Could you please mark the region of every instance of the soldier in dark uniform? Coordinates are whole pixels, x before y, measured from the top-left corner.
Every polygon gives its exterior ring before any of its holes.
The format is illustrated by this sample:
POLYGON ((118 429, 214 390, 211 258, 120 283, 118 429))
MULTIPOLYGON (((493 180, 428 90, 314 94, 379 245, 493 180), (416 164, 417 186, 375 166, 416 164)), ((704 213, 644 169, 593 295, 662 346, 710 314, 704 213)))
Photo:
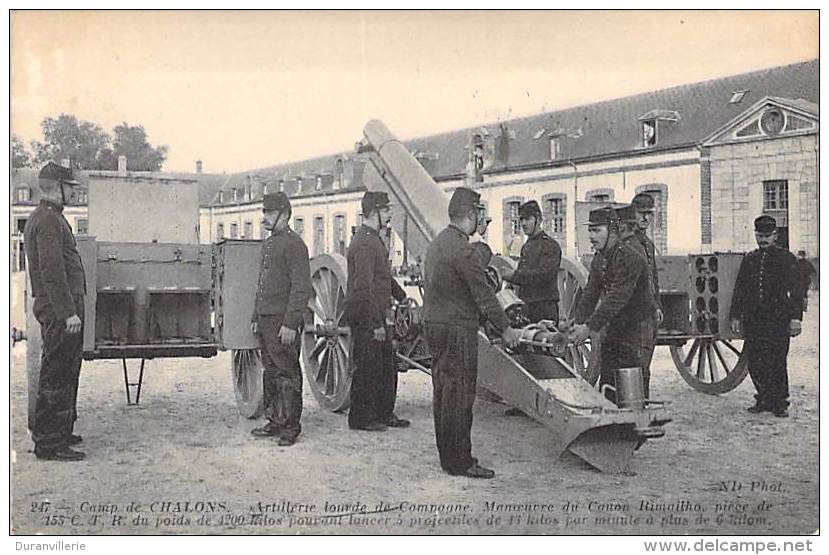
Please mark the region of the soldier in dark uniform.
POLYGON ((347 253, 348 279, 343 318, 351 328, 353 336, 355 370, 351 387, 351 404, 348 419, 350 429, 373 431, 384 431, 389 427, 406 427, 410 425, 409 420, 398 418, 394 413, 397 385, 397 374, 389 328, 392 297, 400 302, 407 296, 391 275, 388 249, 380 235, 385 232, 390 221, 390 205, 387 193, 367 191, 362 200, 363 224, 353 237, 347 253))
POLYGON ((808 259, 804 250, 799 250, 798 252, 797 265, 801 280, 801 285, 803 292, 803 312, 807 311, 808 303, 808 293, 816 273, 815 267, 812 264, 808 259))
POLYGON ((427 340, 432 358, 433 412, 437 447, 442 468, 450 474, 478 478, 493 478, 494 472, 478 465, 477 460, 471 456, 471 440, 472 410, 476 394, 478 340, 477 335, 481 314, 485 315, 493 326, 501 332, 503 339, 508 346, 515 346, 521 333, 511 327, 491 288, 486 283, 480 253, 470 245, 469 238, 478 227, 483 207, 480 201, 480 194, 468 188, 460 187, 453 193, 448 210, 451 223, 430 244, 424 264, 424 316, 427 340))
POLYGON ((518 211, 524 233, 528 238, 522 249, 518 266, 515 271, 504 273, 504 279, 519 286, 518 297, 526 303, 528 315, 531 321, 549 320, 558 323, 558 275, 561 259, 561 249, 558 243, 543 230, 541 210, 537 202, 533 200, 521 205, 518 211))
MULTIPOLYGON (((581 298, 577 313, 577 323, 572 332, 572 339, 577 343, 586 340, 591 332, 597 333, 606 327, 601 348, 601 385, 609 384, 615 386, 615 370, 620 368, 641 367, 641 323, 655 311, 646 262, 634 248, 619 238, 619 218, 611 207, 590 211, 588 225, 591 244, 601 257, 599 263, 591 266, 591 274, 585 295, 581 298)), ((616 393, 607 389, 606 397, 616 403, 616 393)))
POLYGON ((292 446, 301 432, 300 420, 302 411, 302 377, 299 364, 300 336, 305 312, 312 294, 308 250, 302 239, 290 229, 291 205, 286 193, 264 194, 263 203, 263 224, 272 234, 263 244, 258 286, 252 322, 252 330, 259 340, 263 365, 263 384, 266 424, 251 431, 254 436, 261 437, 278 436, 278 446, 292 446))
MULTIPOLYGON (((650 370, 655 344, 657 329, 657 322, 661 322, 662 314, 659 305, 658 285, 653 285, 656 277, 654 250, 653 244, 641 230, 643 220, 649 221, 650 213, 642 215, 636 205, 632 204, 616 210, 620 220, 620 239, 638 253, 647 264, 650 287, 651 302, 655 308, 654 312, 640 324, 641 338, 640 351, 644 394, 647 399, 649 395, 650 370)), ((644 195, 637 195, 634 200, 639 197, 644 195)))
POLYGON ((23 231, 33 298, 33 314, 41 326, 42 346, 41 366, 32 431, 37 459, 64 461, 77 461, 85 458, 85 454, 69 447, 82 441, 81 436, 72 433, 77 418, 76 401, 82 359, 84 302, 86 286, 84 269, 71 228, 62 213, 64 205, 73 202, 76 194, 74 188, 78 183, 73 177, 71 170, 50 162, 41 169, 38 181, 42 196, 39 206, 34 210, 23 231))
POLYGON ((742 334, 745 338, 744 351, 748 359, 749 373, 757 391, 755 404, 747 410, 753 413, 768 411, 779 417, 788 417, 788 394, 787 356, 791 337, 801 334, 801 326, 803 293, 797 270, 796 259, 792 253, 775 245, 777 235, 775 218, 763 215, 754 220, 755 236, 759 248, 747 254, 742 260, 736 281, 730 314, 732 331, 742 334))

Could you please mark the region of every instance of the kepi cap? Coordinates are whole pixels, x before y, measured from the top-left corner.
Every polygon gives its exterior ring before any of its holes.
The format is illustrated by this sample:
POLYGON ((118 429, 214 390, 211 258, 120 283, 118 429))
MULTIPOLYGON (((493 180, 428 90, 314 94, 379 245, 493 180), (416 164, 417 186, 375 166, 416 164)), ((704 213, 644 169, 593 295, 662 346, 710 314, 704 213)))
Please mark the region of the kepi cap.
POLYGON ((263 211, 277 211, 281 212, 291 208, 290 200, 284 192, 278 192, 274 193, 268 193, 263 196, 263 211))
POLYGON ((756 232, 765 233, 771 233, 776 231, 776 220, 772 217, 768 215, 764 215, 757 217, 754 221, 754 227, 756 232))
POLYGON ((541 218, 541 210, 538 204, 535 200, 530 200, 520 205, 518 210, 518 214, 519 218, 523 218, 532 217, 541 218))
POLYGON ((631 204, 635 210, 642 211, 654 211, 655 207, 655 203, 653 198, 651 195, 644 193, 637 193, 632 200, 631 204))
POLYGON ((66 168, 50 161, 41 169, 38 175, 39 178, 53 180, 70 185, 76 186, 81 184, 75 179, 71 168, 66 168))
POLYGON ((590 211, 588 221, 584 225, 592 226, 618 224, 619 219, 617 213, 611 206, 601 207, 590 211))
POLYGON ((480 201, 480 193, 465 187, 458 187, 453 193, 449 203, 448 212, 449 216, 461 216, 465 214, 472 208, 483 209, 484 205, 480 201))
POLYGON ((373 191, 367 191, 364 195, 361 201, 361 206, 363 214, 367 214, 373 210, 385 208, 391 204, 389 200, 387 192, 373 191))
POLYGON ((629 222, 634 223, 638 221, 635 205, 631 204, 616 209, 616 213, 618 217, 621 222, 629 222))

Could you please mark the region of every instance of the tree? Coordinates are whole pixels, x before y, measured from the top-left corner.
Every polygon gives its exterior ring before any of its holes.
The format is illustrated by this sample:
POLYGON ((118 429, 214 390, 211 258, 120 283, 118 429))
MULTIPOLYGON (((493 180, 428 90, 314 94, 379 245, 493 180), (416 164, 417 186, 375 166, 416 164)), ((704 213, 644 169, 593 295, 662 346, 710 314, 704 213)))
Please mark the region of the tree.
POLYGON ((16 135, 12 135, 11 139, 10 150, 11 166, 13 170, 27 168, 31 168, 33 164, 33 157, 26 149, 26 147, 22 140, 16 135))
POLYGON ((109 147, 111 141, 110 136, 97 125, 91 122, 79 120, 74 115, 62 114, 57 118, 46 117, 41 124, 44 138, 44 142, 32 141, 32 148, 35 153, 35 160, 39 166, 49 161, 60 163, 63 159, 69 159, 72 167, 80 169, 100 169, 99 158, 102 150, 109 147))
POLYGON ((148 141, 145 129, 141 125, 131 126, 126 122, 113 128, 114 135, 113 148, 111 152, 102 154, 101 162, 111 166, 114 160, 116 165, 107 169, 117 169, 117 158, 121 155, 126 156, 128 169, 135 171, 160 171, 167 157, 168 147, 164 145, 154 148, 148 141), (109 156, 109 160, 103 160, 109 156))

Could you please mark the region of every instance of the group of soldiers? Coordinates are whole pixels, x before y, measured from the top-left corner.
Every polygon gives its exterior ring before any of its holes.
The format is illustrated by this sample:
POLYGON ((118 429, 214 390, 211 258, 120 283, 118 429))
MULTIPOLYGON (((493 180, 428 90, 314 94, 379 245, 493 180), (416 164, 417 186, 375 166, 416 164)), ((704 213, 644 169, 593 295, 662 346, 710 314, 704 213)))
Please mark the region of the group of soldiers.
MULTIPOLYGON (((648 396, 649 370, 657 328, 662 320, 654 246, 646 234, 654 213, 654 198, 639 193, 628 207, 595 209, 589 213, 588 233, 595 251, 586 288, 577 307, 574 323, 559 321, 557 280, 562 249, 543 229, 542 213, 534 200, 520 205, 519 214, 526 238, 516 270, 504 273, 504 279, 515 284, 532 321, 549 320, 568 330, 574 343, 601 336, 601 384, 614 385, 616 368, 640 367, 643 371, 643 389, 648 396)), ((461 186, 454 191, 448 206, 449 225, 431 242, 423 262, 425 332, 432 360, 433 411, 436 442, 441 466, 448 474, 476 478, 492 478, 495 474, 472 456, 470 438, 478 368, 477 332, 484 318, 507 347, 516 347, 522 332, 512 327, 484 273, 492 251, 469 239, 485 232, 489 220, 478 192, 461 186)), ((84 270, 71 229, 61 210, 74 197, 76 182, 70 170, 49 162, 38 174, 43 198, 24 229, 36 318, 41 325, 43 353, 32 435, 37 459, 77 462, 86 456, 72 447, 83 440, 73 432, 82 352, 83 299, 86 292, 84 270)), ((302 239, 290 228, 291 202, 282 192, 263 195, 263 224, 271 233, 264 243, 251 328, 261 345, 266 424, 251 431, 255 437, 276 438, 280 446, 294 445, 301 431, 302 377, 299 364, 300 336, 312 290, 308 250, 302 239)), ((403 303, 407 296, 391 274, 386 231, 390 222, 390 203, 386 193, 368 191, 362 199, 363 222, 348 247, 348 281, 342 323, 351 327, 355 366, 348 423, 350 429, 377 432, 408 427, 411 423, 395 414, 397 376, 390 331, 392 298, 403 303)), ((803 297, 793 254, 775 245, 774 219, 762 216, 754 222, 759 249, 747 254, 739 271, 731 313, 733 329, 744 334, 751 375, 758 392, 752 412, 771 411, 777 416, 786 416, 788 390, 786 360, 790 336, 799 334, 803 297)), ((615 400, 613 387, 604 388, 609 399, 615 400)))

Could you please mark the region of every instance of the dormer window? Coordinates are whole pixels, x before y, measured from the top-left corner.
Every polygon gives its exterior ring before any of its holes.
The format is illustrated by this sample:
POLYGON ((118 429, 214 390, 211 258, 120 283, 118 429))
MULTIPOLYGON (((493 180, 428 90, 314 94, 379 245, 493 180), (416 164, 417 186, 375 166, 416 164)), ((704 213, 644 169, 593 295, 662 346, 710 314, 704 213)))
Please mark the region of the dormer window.
POLYGON ((279 182, 278 188, 279 192, 284 192, 284 188, 285 184, 284 179, 280 179, 279 182))
POLYGON ((224 202, 224 191, 219 191, 218 196, 218 203, 221 204, 224 202))
POLYGON ((559 159, 561 155, 561 139, 558 137, 551 137, 549 142, 550 150, 550 160, 554 161, 559 159))
POLYGON ((318 191, 322 190, 322 183, 323 185, 322 177, 318 175, 316 178, 315 190, 318 191))
POLYGON ((647 148, 654 147, 657 143, 657 121, 654 119, 642 121, 642 147, 647 148))
POLYGON ((742 102, 742 101, 749 91, 747 90, 740 90, 733 92, 731 97, 728 104, 738 104, 742 102))
POLYGON ((30 200, 30 189, 24 186, 17 189, 16 194, 16 200, 19 202, 26 202, 30 200))

